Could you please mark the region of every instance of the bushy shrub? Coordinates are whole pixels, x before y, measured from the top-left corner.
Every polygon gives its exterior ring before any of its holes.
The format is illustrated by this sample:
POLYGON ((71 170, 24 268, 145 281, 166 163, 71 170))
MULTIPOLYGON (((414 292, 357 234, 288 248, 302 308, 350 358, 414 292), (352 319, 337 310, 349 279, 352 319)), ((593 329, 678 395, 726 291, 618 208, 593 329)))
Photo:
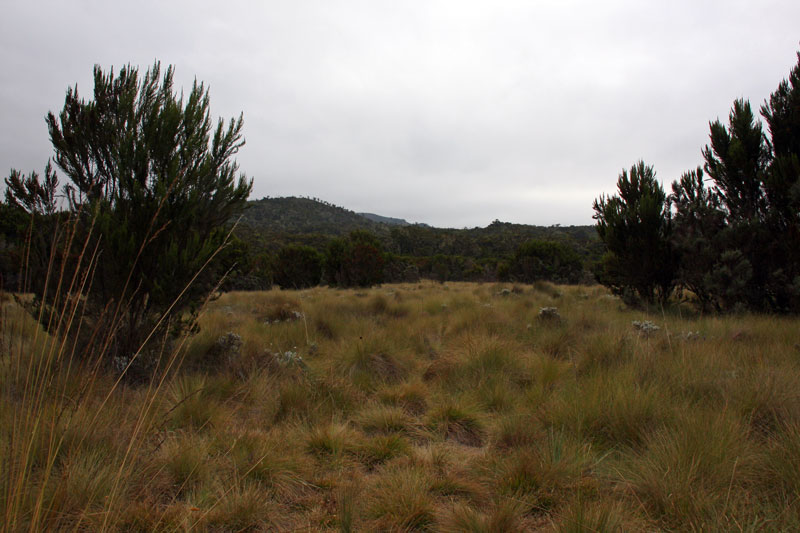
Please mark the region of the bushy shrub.
POLYGON ((593 204, 598 234, 608 250, 597 267, 597 280, 619 295, 628 295, 632 293, 645 302, 664 301, 670 296, 675 280, 676 260, 670 240, 671 234, 671 220, 669 208, 663 189, 656 179, 653 168, 640 161, 631 167, 630 172, 623 170, 617 182, 618 194, 610 197, 601 196, 593 204))
POLYGON ((345 239, 336 239, 331 242, 328 247, 325 260, 325 274, 328 284, 343 287, 368 287, 383 282, 384 276, 384 260, 381 244, 375 236, 365 231, 358 230, 353 232, 345 239))
POLYGON ((673 184, 671 200, 675 206, 674 245, 680 256, 679 280, 682 285, 696 294, 702 306, 725 310, 745 308, 767 311, 800 311, 800 171, 800 52, 798 63, 761 108, 761 114, 768 124, 769 136, 765 134, 749 103, 741 99, 734 102, 726 126, 718 120, 710 124, 710 144, 704 148, 705 170, 711 185, 705 188, 701 169, 686 174, 673 184))
POLYGON ((531 240, 520 246, 516 251, 510 265, 510 277, 516 281, 531 283, 538 280, 543 280, 564 283, 576 283, 581 280, 583 268, 581 258, 574 250, 563 244, 551 241, 531 240))
POLYGON ((287 245, 280 249, 275 259, 273 270, 273 281, 283 289, 299 289, 317 286, 321 280, 324 260, 324 256, 312 247, 300 245, 287 245))
MULTIPOLYGON (((34 228, 53 247, 44 252, 55 264, 45 261, 29 265, 32 291, 45 309, 51 309, 64 294, 46 290, 50 274, 61 276, 71 293, 83 291, 86 303, 81 313, 85 323, 75 328, 78 352, 105 351, 105 359, 122 369, 132 362, 144 374, 151 363, 142 348, 147 338, 164 338, 179 331, 180 324, 220 279, 219 254, 228 236, 227 222, 244 209, 252 184, 239 174, 234 155, 243 144, 241 117, 226 124, 221 119, 212 131, 207 89, 197 81, 187 95, 174 93, 172 66, 162 75, 158 62, 140 79, 138 69, 127 65, 116 76, 95 66, 93 100, 80 98, 77 88, 69 88, 61 114, 48 113, 47 122, 56 164, 70 180, 63 189, 70 222, 52 228, 38 223, 34 228)), ((41 183, 35 175, 25 178, 13 170, 7 181, 7 202, 41 217, 56 210, 57 175, 49 166, 41 183)))

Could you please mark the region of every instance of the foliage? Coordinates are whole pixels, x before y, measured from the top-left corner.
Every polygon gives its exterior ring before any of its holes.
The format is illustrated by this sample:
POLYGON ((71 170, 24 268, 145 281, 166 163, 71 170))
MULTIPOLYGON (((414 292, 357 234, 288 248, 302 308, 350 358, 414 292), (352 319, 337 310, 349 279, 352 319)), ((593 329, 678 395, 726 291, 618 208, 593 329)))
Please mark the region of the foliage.
MULTIPOLYGON (((422 224, 402 225, 378 223, 363 216, 314 198, 267 198, 249 202, 242 222, 235 228, 235 234, 248 243, 252 255, 276 254, 283 246, 293 244, 309 246, 327 255, 331 242, 356 229, 364 230, 374 235, 384 253, 384 281, 413 281, 419 277, 444 281, 495 281, 499 279, 509 279, 508 265, 519 246, 530 240, 541 240, 555 242, 574 250, 578 255, 584 270, 600 257, 602 244, 592 226, 545 227, 505 223, 496 221, 486 227, 466 228, 462 229, 436 228, 422 224)), ((580 280, 586 279, 586 273, 581 273, 580 280)))
POLYGON ((607 286, 616 294, 627 295, 632 292, 644 302, 665 301, 670 295, 675 279, 675 257, 670 242, 672 225, 669 209, 663 189, 656 180, 653 168, 641 161, 631 167, 630 172, 623 170, 617 182, 618 194, 610 197, 602 196, 593 203, 598 234, 608 250, 597 271, 598 281, 607 286))
POLYGON ((798 52, 798 63, 793 67, 788 79, 783 80, 761 108, 761 113, 768 126, 772 158, 764 182, 765 195, 770 206, 767 223, 772 235, 778 237, 773 239, 772 259, 776 262, 772 269, 772 276, 784 280, 776 303, 779 308, 800 309, 800 52, 798 52))
POLYGON ((673 184, 672 200, 675 207, 674 243, 681 256, 680 283, 695 293, 702 307, 711 307, 721 310, 739 309, 743 306, 758 310, 787 311, 800 309, 800 163, 800 53, 798 63, 760 110, 767 123, 771 139, 767 138, 746 100, 735 100, 726 127, 717 120, 710 125, 710 144, 704 148, 705 170, 713 186, 705 189, 700 169, 683 177, 673 184))
POLYGON ((714 308, 718 310, 721 304, 711 277, 718 259, 718 250, 721 245, 722 233, 725 227, 725 219, 719 195, 712 189, 705 186, 703 170, 699 168, 683 174, 680 181, 673 182, 671 195, 669 200, 674 208, 672 243, 679 258, 678 277, 682 286, 690 290, 697 298, 702 309, 714 308))
POLYGON ((327 282, 331 285, 343 287, 367 287, 381 283, 383 279, 384 258, 381 244, 375 236, 363 230, 352 231, 346 239, 334 239, 328 246, 325 262, 325 273, 327 282))
MULTIPOLYGON (((221 120, 212 129, 208 93, 202 83, 195 82, 187 96, 174 94, 172 66, 161 76, 160 63, 155 63, 141 79, 137 68, 126 66, 115 76, 95 66, 93 100, 82 100, 76 87, 68 89, 63 110, 57 115, 51 112, 46 119, 55 154, 54 161, 70 180, 63 189, 75 226, 66 228, 54 245, 65 269, 78 269, 77 257, 92 261, 91 289, 86 296, 86 332, 115 331, 107 352, 107 360, 124 365, 130 362, 154 328, 174 327, 184 312, 206 295, 220 275, 213 261, 228 236, 225 224, 243 210, 252 185, 241 175, 237 178, 238 167, 232 157, 243 144, 241 117, 226 124, 221 120), (80 256, 81 248, 95 255, 80 256)), ((48 166, 44 184, 38 185, 34 174, 25 182, 12 175, 8 180, 10 201, 38 214, 53 204, 41 201, 40 191, 55 191, 55 179, 48 166)), ((53 295, 44 293, 44 271, 31 276, 40 282, 32 287, 43 305, 53 305, 53 295)), ((152 362, 142 355, 137 366, 144 369, 152 362)), ((86 350, 89 339, 80 339, 86 350)))
POLYGON ((597 267, 597 279, 622 296, 631 290, 647 301, 657 293, 662 301, 668 296, 673 283, 692 292, 701 309, 730 310, 750 309, 783 312, 800 310, 800 56, 798 52, 798 63, 761 108, 770 136, 765 134, 748 101, 735 99, 726 125, 717 120, 710 124, 710 144, 703 149, 704 167, 686 173, 672 184, 672 193, 667 199, 653 178, 654 172, 642 163, 632 168, 630 180, 624 171, 618 182, 619 196, 596 199, 594 206, 598 232, 608 251, 597 267))
POLYGON ((227 245, 220 252, 217 259, 219 271, 227 273, 220 288, 224 291, 241 290, 267 290, 271 288, 273 283, 272 258, 268 253, 255 253, 249 241, 240 238, 234 234, 229 237, 227 245))
POLYGON ((723 306, 729 307, 737 303, 760 309, 774 307, 776 295, 767 292, 767 285, 773 260, 771 246, 772 240, 768 234, 768 213, 771 209, 764 188, 764 182, 769 168, 770 154, 760 123, 756 120, 748 101, 736 100, 730 113, 728 127, 723 125, 717 120, 710 125, 710 145, 704 148, 705 169, 714 186, 714 192, 718 196, 726 224, 719 236, 721 246, 716 247, 719 262, 725 256, 718 269, 712 267, 710 276, 715 276, 722 282, 716 284, 719 290, 726 291, 723 306))
POLYGON ((324 256, 312 247, 298 245, 289 245, 282 248, 276 256, 273 269, 274 273, 274 282, 282 288, 287 289, 299 289, 316 286, 321 281, 324 260, 324 256))
POLYGON ((32 282, 42 283, 40 273, 47 271, 53 235, 58 233, 57 227, 64 222, 65 217, 57 211, 57 195, 58 178, 49 160, 42 181, 35 171, 26 176, 14 168, 5 180, 6 188, 5 203, 0 203, 0 248, 3 252, 3 256, 0 260, 0 284, 4 289, 29 293, 32 282))
POLYGON ((51 215, 56 212, 57 202, 56 198, 58 179, 50 161, 48 161, 42 182, 39 180, 39 176, 34 170, 26 177, 17 170, 12 169, 9 176, 5 181, 7 187, 5 198, 8 205, 30 213, 36 213, 44 215, 51 215))
POLYGON ((562 243, 537 240, 531 240, 519 247, 514 255, 510 266, 512 278, 517 281, 531 283, 541 280, 565 283, 576 283, 581 280, 583 269, 581 257, 573 250, 562 243))
POLYGON ((22 268, 24 254, 23 254, 27 224, 29 220, 24 211, 0 201, 0 290, 17 291, 20 287, 20 272, 22 268))
POLYGON ((736 100, 729 116, 729 124, 727 128, 717 120, 710 124, 710 144, 702 150, 706 171, 715 184, 715 188, 726 211, 728 222, 745 221, 764 218, 766 207, 766 200, 762 186, 769 158, 769 153, 760 124, 756 121, 749 103, 743 100, 736 100))
POLYGON ((323 234, 345 238, 351 231, 364 230, 379 234, 388 234, 388 227, 341 207, 316 199, 301 197, 272 198, 266 197, 259 200, 251 200, 242 218, 243 223, 262 232, 269 233, 310 234, 323 234))
POLYGON ((420 269, 414 258, 390 253, 384 253, 384 281, 390 283, 415 282, 420 281, 420 269))

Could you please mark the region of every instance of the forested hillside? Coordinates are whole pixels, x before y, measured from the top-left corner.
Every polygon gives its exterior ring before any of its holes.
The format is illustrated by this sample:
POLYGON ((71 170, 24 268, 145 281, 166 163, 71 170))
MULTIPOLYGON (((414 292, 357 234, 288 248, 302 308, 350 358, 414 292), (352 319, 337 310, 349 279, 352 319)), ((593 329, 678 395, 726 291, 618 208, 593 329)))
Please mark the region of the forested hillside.
POLYGON ((588 256, 600 249, 595 226, 536 226, 495 221, 488 226, 462 229, 438 228, 423 224, 380 223, 373 219, 401 220, 369 214, 360 214, 317 199, 294 197, 266 198, 250 202, 239 224, 238 235, 245 240, 268 241, 262 243, 266 249, 277 249, 290 242, 301 243, 323 250, 330 238, 347 235, 356 230, 368 231, 376 236, 387 250, 397 254, 414 256, 459 255, 478 258, 500 256, 513 253, 520 244, 531 239, 551 240, 573 245, 588 256))
POLYGON ((354 230, 361 229, 374 232, 386 232, 386 227, 354 212, 317 199, 301 197, 266 197, 259 200, 250 201, 241 221, 259 231, 271 233, 301 234, 318 233, 329 235, 345 235, 354 230))
MULTIPOLYGON (((325 262, 329 278, 337 274, 342 279, 354 279, 341 270, 341 257, 335 268, 330 265, 334 248, 361 254, 359 262, 367 256, 382 256, 383 262, 369 264, 380 271, 363 278, 387 281, 409 281, 422 277, 440 280, 506 280, 529 281, 544 279, 566 282, 591 280, 590 268, 600 257, 602 247, 593 226, 546 227, 507 223, 496 220, 487 226, 461 229, 432 227, 425 224, 401 224, 402 220, 371 214, 360 214, 317 199, 289 197, 285 198, 265 198, 250 202, 235 231, 237 239, 230 261, 237 264, 233 277, 246 278, 246 283, 234 282, 236 288, 261 288, 276 280, 275 273, 288 286, 308 286, 308 273, 322 270, 325 262), (297 272, 298 278, 293 280, 290 272, 297 272)), ((364 271, 365 265, 351 264, 351 268, 364 271)))

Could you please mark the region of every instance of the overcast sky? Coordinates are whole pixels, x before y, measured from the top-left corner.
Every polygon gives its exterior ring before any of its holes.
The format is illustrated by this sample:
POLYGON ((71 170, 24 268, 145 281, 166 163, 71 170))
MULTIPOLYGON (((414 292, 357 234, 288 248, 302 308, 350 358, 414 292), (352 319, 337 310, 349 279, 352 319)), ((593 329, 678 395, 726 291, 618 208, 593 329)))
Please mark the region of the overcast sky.
POLYGON ((243 171, 255 180, 252 198, 297 195, 317 197, 355 211, 367 211, 447 227, 484 226, 494 220, 545 225, 592 224, 592 199, 613 191, 619 172, 641 159, 652 165, 665 185, 703 162, 699 151, 708 140, 708 121, 726 117, 735 98, 748 98, 757 109, 796 63, 800 37, 800 1, 751 1, 428 0, 158 1, 65 0, 53 1, 4 1, 0 23, 0 171, 4 177, 10 168, 41 171, 51 153, 44 114, 62 109, 66 88, 77 83, 80 94, 91 96, 93 65, 117 69, 128 62, 145 69, 156 59, 176 67, 176 83, 188 88, 195 77, 209 86, 213 116, 231 117, 243 112, 246 144, 236 157, 243 171))

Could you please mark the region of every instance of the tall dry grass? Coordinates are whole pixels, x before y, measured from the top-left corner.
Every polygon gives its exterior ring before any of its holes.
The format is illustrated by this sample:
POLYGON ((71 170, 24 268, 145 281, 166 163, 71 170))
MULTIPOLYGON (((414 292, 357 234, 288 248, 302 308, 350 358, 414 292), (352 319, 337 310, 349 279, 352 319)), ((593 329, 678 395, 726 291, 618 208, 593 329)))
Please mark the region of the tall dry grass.
POLYGON ((2 358, 3 472, 4 529, 165 530, 388 531, 636 531, 733 530, 793 531, 800 528, 800 388, 800 330, 797 318, 748 315, 731 317, 699 316, 679 307, 650 314, 627 308, 599 287, 514 286, 498 284, 397 284, 354 292, 327 288, 226 294, 210 303, 199 319, 200 331, 174 354, 183 367, 148 385, 119 384, 105 371, 52 363, 53 342, 7 298, 3 304, 3 343, 14 349, 2 358), (218 344, 231 333, 241 337, 241 346, 221 356, 218 344), (648 335, 631 326, 633 321, 652 320, 660 329, 648 335), (558 306, 559 321, 539 319, 539 308, 558 306), (46 378, 26 377, 27 369, 49 369, 46 378))

